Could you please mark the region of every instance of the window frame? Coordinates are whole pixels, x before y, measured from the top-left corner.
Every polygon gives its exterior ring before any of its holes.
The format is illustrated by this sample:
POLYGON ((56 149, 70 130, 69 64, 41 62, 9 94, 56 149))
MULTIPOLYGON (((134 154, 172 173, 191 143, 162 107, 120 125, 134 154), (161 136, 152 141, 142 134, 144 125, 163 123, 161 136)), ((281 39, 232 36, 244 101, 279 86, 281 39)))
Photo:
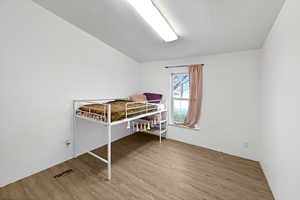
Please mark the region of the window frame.
POLYGON ((172 73, 171 74, 171 96, 170 94, 171 100, 171 123, 173 124, 180 123, 182 122, 176 122, 174 119, 174 100, 180 100, 189 101, 190 98, 185 98, 173 97, 173 75, 180 74, 187 74, 189 77, 189 73, 187 72, 174 72, 172 73))

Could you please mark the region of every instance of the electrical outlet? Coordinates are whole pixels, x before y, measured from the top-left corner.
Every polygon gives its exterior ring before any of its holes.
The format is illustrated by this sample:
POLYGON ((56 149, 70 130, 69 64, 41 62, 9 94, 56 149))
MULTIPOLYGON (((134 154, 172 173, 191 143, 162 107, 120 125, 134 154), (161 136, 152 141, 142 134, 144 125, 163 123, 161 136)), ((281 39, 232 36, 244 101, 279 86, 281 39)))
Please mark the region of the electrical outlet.
POLYGON ((244 148, 248 148, 249 147, 249 143, 247 142, 246 142, 243 144, 244 148))
POLYGON ((71 141, 70 140, 66 140, 65 143, 66 147, 67 146, 71 145, 71 141))

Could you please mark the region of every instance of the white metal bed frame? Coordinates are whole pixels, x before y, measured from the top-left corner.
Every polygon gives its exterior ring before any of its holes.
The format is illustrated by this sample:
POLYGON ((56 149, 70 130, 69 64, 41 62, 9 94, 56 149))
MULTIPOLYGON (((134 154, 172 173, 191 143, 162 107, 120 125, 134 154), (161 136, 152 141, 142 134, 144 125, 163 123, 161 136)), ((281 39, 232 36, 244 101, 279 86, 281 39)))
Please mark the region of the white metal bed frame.
MULTIPOLYGON (((135 102, 130 102, 126 103, 125 108, 125 118, 121 120, 113 121, 111 119, 111 104, 105 104, 109 101, 118 100, 128 100, 128 98, 118 98, 114 99, 103 99, 77 100, 73 100, 73 157, 76 158, 77 156, 77 152, 76 145, 77 147, 76 134, 76 118, 78 118, 94 122, 106 126, 107 128, 108 139, 107 144, 107 159, 101 157, 90 151, 86 153, 94 157, 107 164, 107 179, 111 180, 112 176, 111 169, 111 142, 112 144, 111 135, 111 128, 112 126, 124 123, 129 123, 134 120, 140 119, 145 117, 159 114, 162 120, 162 113, 166 112, 165 113, 166 120, 163 121, 166 122, 166 128, 167 126, 167 116, 166 111, 167 113, 166 105, 160 100, 149 101, 135 102), (82 105, 91 104, 91 103, 96 104, 100 104, 104 105, 104 115, 94 113, 89 110, 89 112, 80 110, 77 109, 82 105), (138 107, 129 107, 129 105, 137 103, 143 104, 138 107), (129 111, 137 108, 142 108, 142 110, 132 112, 129 111), (151 106, 155 106, 155 110, 151 108, 151 106), (136 115, 136 114, 141 113, 143 114, 136 115), (135 116, 129 117, 134 114, 135 116), (103 101, 105 103, 99 103, 103 101)), ((159 140, 161 144, 162 139, 162 135, 165 134, 165 138, 167 130, 162 131, 162 126, 160 122, 159 133, 159 140)))

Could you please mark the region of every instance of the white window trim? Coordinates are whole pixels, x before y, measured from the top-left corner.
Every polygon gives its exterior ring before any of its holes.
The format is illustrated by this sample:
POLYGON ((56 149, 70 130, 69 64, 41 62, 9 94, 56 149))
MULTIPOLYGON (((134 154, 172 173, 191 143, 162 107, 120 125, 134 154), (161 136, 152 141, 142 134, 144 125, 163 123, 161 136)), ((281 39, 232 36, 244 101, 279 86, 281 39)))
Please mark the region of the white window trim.
POLYGON ((170 126, 181 128, 186 129, 197 131, 198 131, 201 129, 197 127, 193 128, 182 125, 174 124, 173 122, 168 125, 170 126))

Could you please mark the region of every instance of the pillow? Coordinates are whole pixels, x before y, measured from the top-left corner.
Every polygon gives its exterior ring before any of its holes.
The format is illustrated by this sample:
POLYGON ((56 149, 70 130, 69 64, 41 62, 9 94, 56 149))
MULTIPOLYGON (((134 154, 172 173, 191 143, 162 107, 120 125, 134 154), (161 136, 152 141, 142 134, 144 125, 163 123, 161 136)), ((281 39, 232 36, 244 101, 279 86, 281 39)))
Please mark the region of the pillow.
POLYGON ((151 93, 144 93, 144 94, 149 102, 150 100, 152 104, 153 103, 160 103, 160 99, 161 100, 163 95, 159 94, 151 93), (157 100, 159 101, 154 101, 157 100))
POLYGON ((141 101, 147 101, 147 99, 145 95, 143 94, 134 94, 136 95, 131 95, 129 98, 129 100, 136 102, 141 101))

